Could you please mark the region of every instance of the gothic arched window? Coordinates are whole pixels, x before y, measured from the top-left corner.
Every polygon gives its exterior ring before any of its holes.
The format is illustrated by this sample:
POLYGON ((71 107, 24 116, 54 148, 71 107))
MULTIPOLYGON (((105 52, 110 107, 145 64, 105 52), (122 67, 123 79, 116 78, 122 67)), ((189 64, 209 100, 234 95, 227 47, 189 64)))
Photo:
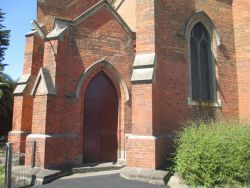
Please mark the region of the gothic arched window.
POLYGON ((191 76, 192 101, 214 101, 214 78, 213 63, 211 45, 211 39, 209 34, 207 30, 204 25, 200 22, 196 23, 198 24, 195 24, 191 31, 190 40, 190 44, 191 76))

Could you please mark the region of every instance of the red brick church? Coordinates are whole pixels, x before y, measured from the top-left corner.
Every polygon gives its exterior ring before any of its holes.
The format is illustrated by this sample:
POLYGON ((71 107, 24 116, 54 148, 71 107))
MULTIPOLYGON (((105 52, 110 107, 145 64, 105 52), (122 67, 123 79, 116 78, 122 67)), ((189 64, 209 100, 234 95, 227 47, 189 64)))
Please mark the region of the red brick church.
POLYGON ((14 94, 14 108, 13 129, 9 134, 9 141, 20 143, 18 150, 28 158, 29 152, 26 147, 27 142, 36 141, 37 148, 35 166, 44 168, 48 168, 72 164, 114 162, 126 164, 128 168, 159 169, 165 162, 171 152, 172 144, 176 132, 186 120, 207 116, 216 119, 225 119, 230 118, 244 120, 250 120, 250 24, 249 13, 250 1, 241 0, 110 0, 37 0, 37 21, 46 37, 42 39, 36 28, 26 35, 25 57, 23 71, 14 94))

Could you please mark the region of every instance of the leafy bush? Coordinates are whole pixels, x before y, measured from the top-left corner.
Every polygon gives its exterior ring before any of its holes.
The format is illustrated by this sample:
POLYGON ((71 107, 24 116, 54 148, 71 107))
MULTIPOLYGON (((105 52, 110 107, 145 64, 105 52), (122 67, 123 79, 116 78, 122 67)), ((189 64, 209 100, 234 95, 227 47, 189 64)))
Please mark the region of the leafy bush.
POLYGON ((198 126, 194 123, 188 123, 188 126, 180 132, 177 138, 177 146, 176 155, 174 160, 175 164, 175 171, 185 180, 187 184, 195 186, 202 186, 211 187, 217 185, 241 185, 245 183, 249 183, 250 175, 250 126, 246 124, 219 122, 221 123, 202 123, 198 126))

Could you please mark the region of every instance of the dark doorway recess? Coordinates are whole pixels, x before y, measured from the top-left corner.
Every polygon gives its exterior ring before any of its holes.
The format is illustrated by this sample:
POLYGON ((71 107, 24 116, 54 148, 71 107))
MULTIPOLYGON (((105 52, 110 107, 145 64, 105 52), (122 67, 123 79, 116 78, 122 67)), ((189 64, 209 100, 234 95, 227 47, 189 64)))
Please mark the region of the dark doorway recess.
POLYGON ((117 160, 118 141, 117 137, 118 113, 118 99, 115 87, 110 80, 105 74, 104 72, 100 72, 94 76, 90 82, 87 88, 84 101, 84 127, 83 131, 84 137, 84 146, 83 161, 86 163, 111 162, 116 162, 117 160))

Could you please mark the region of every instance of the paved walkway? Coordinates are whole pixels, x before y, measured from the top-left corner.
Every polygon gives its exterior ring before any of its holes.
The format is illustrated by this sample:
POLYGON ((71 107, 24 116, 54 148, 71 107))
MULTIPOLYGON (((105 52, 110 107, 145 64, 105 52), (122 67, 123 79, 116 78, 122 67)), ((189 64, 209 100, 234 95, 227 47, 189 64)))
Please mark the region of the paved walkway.
POLYGON ((165 186, 161 186, 153 185, 141 182, 133 181, 129 181, 120 177, 119 172, 120 171, 111 171, 113 172, 108 172, 84 174, 76 174, 56 180, 46 185, 40 186, 35 186, 35 188, 161 188, 165 186))

